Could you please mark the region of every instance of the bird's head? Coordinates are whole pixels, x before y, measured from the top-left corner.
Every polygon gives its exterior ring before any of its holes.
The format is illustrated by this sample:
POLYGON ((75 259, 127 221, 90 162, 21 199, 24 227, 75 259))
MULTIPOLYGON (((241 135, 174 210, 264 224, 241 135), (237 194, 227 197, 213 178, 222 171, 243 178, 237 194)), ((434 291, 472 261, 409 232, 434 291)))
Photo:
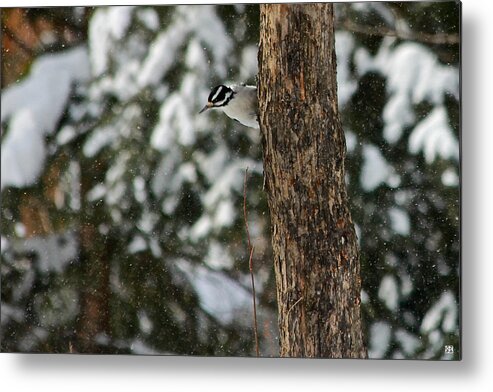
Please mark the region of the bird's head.
POLYGON ((226 106, 233 97, 235 92, 230 88, 224 85, 218 85, 212 89, 209 95, 207 104, 205 105, 199 113, 201 113, 209 109, 214 108, 226 106))

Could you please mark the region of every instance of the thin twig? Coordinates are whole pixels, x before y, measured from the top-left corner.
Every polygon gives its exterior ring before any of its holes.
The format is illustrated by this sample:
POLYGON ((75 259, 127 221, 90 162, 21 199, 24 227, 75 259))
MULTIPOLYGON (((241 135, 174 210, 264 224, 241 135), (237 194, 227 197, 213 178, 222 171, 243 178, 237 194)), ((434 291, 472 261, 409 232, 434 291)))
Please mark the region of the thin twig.
POLYGON ((252 288, 253 304, 254 331, 256 351, 256 356, 259 357, 258 327, 257 321, 256 298, 255 285, 254 281, 253 266, 253 256, 254 248, 251 244, 249 229, 248 224, 248 220, 246 204, 246 192, 247 180, 248 166, 245 171, 244 182, 244 194, 243 201, 244 217, 247 236, 248 241, 249 255, 249 268, 251 279, 252 288))
POLYGON ((298 303, 303 300, 303 296, 299 298, 289 309, 286 315, 286 319, 288 317, 290 313, 293 309, 298 303))

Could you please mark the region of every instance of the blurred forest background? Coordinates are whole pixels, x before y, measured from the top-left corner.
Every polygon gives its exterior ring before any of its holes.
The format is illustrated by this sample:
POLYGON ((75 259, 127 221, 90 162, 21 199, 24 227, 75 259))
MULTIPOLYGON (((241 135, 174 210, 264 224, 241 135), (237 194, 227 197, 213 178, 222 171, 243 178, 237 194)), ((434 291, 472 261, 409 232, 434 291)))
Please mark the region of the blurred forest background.
MULTIPOLYGON (((206 101, 210 87, 223 82, 256 83, 259 24, 259 5, 95 7, 24 9, 2 9, 1 128, 1 351, 8 352, 178 354, 232 356, 255 355, 252 325, 252 299, 243 211, 243 175, 248 166, 250 175, 247 192, 250 232, 255 249, 254 258, 261 356, 278 355, 276 302, 266 197, 262 189, 262 158, 259 132, 242 126, 219 113, 197 114, 206 101)), ((363 314, 370 358, 456 359, 460 355, 459 130, 460 117, 459 50, 460 5, 454 2, 388 3, 336 3, 336 42, 340 109, 347 140, 347 184, 361 249, 363 314), (445 353, 444 345, 452 345, 455 353, 445 353)))

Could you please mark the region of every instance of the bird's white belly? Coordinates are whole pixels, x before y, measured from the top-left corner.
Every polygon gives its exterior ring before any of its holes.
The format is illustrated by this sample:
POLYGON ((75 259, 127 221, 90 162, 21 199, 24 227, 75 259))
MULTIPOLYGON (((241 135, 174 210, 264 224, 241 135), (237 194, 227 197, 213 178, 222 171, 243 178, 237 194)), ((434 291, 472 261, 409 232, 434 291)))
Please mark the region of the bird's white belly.
POLYGON ((250 127, 258 129, 259 127, 258 123, 256 119, 256 113, 248 113, 248 108, 244 107, 240 104, 239 104, 233 99, 228 105, 222 108, 223 112, 229 117, 238 121, 244 125, 250 127))

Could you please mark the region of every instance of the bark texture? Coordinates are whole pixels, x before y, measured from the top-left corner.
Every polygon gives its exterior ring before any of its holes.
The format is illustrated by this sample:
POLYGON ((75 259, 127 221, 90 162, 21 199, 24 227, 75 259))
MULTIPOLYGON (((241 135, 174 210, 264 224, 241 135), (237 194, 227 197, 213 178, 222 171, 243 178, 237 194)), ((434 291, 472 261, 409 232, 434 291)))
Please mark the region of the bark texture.
POLYGON ((259 55, 259 103, 260 121, 263 143, 265 180, 272 223, 272 238, 279 310, 280 356, 294 357, 366 358, 366 349, 363 341, 360 309, 360 293, 361 285, 358 244, 347 201, 344 165, 346 149, 344 136, 338 115, 333 16, 332 4, 273 4, 261 6, 260 48, 259 55))

